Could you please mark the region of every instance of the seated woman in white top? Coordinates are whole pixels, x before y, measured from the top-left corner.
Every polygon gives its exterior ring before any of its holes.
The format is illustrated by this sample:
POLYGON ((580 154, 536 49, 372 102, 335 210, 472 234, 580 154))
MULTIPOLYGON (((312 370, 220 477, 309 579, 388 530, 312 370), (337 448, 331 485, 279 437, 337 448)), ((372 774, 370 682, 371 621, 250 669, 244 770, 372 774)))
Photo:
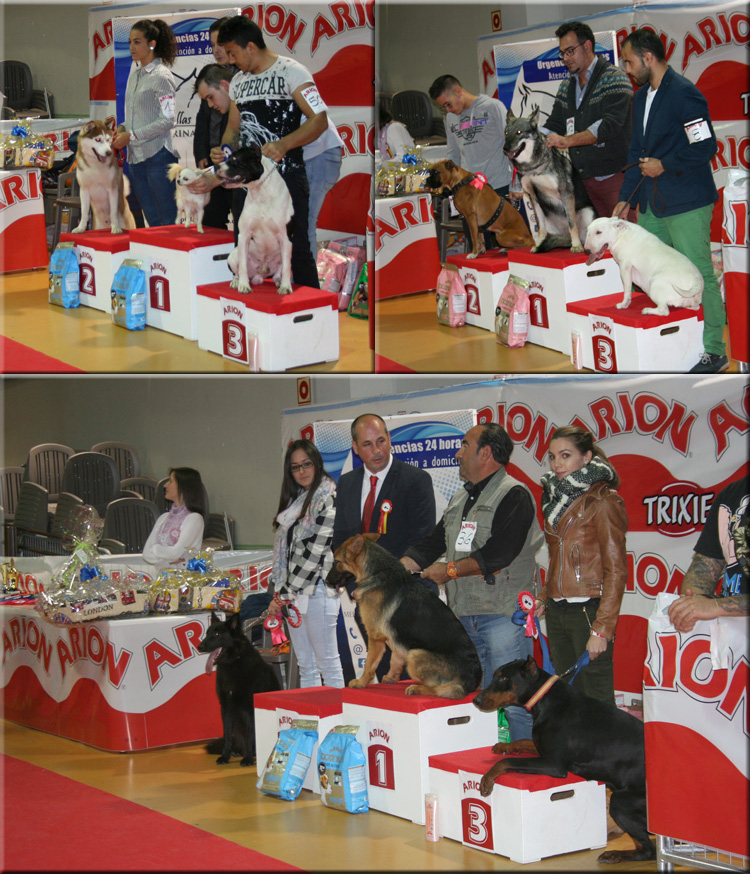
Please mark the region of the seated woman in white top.
POLYGON ((184 567, 187 562, 201 551, 204 528, 204 505, 205 491, 199 471, 189 468, 181 467, 170 470, 170 475, 165 485, 165 498, 173 503, 169 511, 159 517, 143 548, 142 556, 146 562, 157 565, 184 567))
POLYGON ((394 121, 392 116, 381 104, 379 118, 378 148, 380 152, 381 161, 389 159, 402 159, 404 155, 415 148, 414 141, 405 125, 398 121, 394 121))

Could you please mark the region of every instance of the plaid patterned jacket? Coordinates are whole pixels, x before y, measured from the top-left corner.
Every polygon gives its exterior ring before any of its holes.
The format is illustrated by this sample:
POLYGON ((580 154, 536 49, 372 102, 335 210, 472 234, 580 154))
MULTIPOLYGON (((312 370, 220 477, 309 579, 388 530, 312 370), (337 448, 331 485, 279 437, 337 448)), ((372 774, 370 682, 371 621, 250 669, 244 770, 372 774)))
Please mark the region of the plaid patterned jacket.
MULTIPOLYGON (((313 593, 320 578, 324 579, 333 565, 332 537, 335 514, 336 487, 334 481, 324 479, 314 495, 307 515, 287 530, 278 529, 274 549, 274 562, 271 578, 276 592, 285 587, 292 592, 313 593)), ((336 592, 330 588, 329 593, 334 596, 336 592)))

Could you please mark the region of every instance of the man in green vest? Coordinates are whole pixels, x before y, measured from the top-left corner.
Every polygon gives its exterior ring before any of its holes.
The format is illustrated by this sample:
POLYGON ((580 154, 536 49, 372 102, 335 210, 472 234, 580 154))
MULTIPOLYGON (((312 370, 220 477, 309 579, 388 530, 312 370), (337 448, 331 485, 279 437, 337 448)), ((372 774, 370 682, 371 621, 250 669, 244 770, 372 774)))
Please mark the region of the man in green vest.
MULTIPOLYGON (((524 659, 533 653, 532 640, 524 635, 524 627, 512 622, 511 615, 518 607, 518 595, 522 591, 538 592, 536 554, 546 546, 537 518, 535 501, 529 489, 505 472, 513 449, 511 438, 498 423, 474 426, 467 432, 455 457, 464 486, 454 495, 432 533, 407 550, 401 561, 409 571, 421 571, 423 577, 445 586, 448 604, 462 623, 476 647, 484 673, 483 687, 488 686, 496 668, 514 659, 524 659)), ((532 717, 522 707, 509 707, 506 711, 512 741, 531 737, 532 717)))

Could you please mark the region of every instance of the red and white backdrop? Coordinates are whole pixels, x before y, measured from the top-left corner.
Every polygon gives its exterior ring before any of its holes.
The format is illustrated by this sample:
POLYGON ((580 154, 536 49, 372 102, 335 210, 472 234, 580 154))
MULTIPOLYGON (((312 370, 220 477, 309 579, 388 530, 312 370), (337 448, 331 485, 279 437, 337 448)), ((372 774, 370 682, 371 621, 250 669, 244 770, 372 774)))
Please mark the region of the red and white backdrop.
POLYGON ((309 3, 289 5, 275 3, 176 13, 165 3, 136 4, 96 7, 89 12, 90 111, 93 118, 123 120, 124 93, 131 62, 126 42, 131 24, 142 17, 161 18, 174 28, 180 52, 173 68, 178 84, 176 109, 177 125, 173 132, 174 143, 184 164, 192 165, 192 141, 199 99, 192 95, 195 76, 204 65, 213 62, 208 27, 224 14, 245 13, 260 26, 270 50, 297 59, 310 70, 344 143, 344 158, 340 178, 323 205, 318 223, 321 238, 348 235, 364 237, 370 203, 371 176, 374 145, 373 86, 374 56, 374 1, 309 3))
MULTIPOLYGON (((637 28, 647 28, 659 35, 664 44, 668 62, 676 72, 694 82, 707 99, 718 143, 718 151, 711 163, 720 197, 714 214, 711 240, 721 242, 722 201, 721 193, 730 169, 748 170, 750 166, 750 139, 747 129, 749 90, 748 42, 750 38, 750 18, 745 0, 719 0, 712 3, 653 4, 646 2, 618 10, 580 17, 597 34, 614 31, 618 58, 621 44, 627 35, 637 28)), ((515 91, 516 79, 524 73, 522 57, 513 64, 505 54, 501 68, 497 64, 496 49, 500 50, 508 44, 553 39, 557 23, 482 36, 477 43, 479 89, 498 98, 517 115, 522 113, 523 93, 515 91)), ((543 119, 552 107, 548 97, 556 94, 560 76, 568 74, 557 60, 555 53, 543 59, 549 76, 536 76, 526 91, 528 110, 534 102, 542 106, 543 119)))
MULTIPOLYGON (((0 699, 7 719, 111 751, 132 751, 210 738, 222 732, 213 675, 206 675, 206 657, 196 650, 209 624, 209 613, 92 620, 85 624, 61 626, 47 622, 29 605, 0 605, 0 630, 2 634, 2 664, 0 668, 0 699)), ((237 551, 214 554, 215 566, 239 577, 248 593, 263 590, 268 586, 272 557, 269 551, 237 551)), ((46 588, 62 562, 61 557, 16 558, 21 591, 33 594, 46 588)), ((97 566, 117 585, 133 570, 153 581, 160 570, 131 555, 100 560, 97 566)))
MULTIPOLYGON (((409 442, 399 442, 396 456, 419 466, 429 466, 427 437, 444 458, 453 456, 455 432, 446 418, 422 415, 475 409, 478 422, 496 421, 505 426, 516 445, 508 471, 529 486, 540 506, 541 494, 539 479, 548 468, 546 457, 550 435, 557 426, 580 423, 590 429, 618 471, 629 520, 627 540, 628 577, 615 642, 615 686, 619 692, 641 695, 648 620, 656 594, 678 592, 711 501, 719 490, 748 471, 747 436, 750 425, 750 393, 743 375, 719 376, 697 380, 689 376, 635 375, 611 377, 537 378, 509 378, 405 394, 350 401, 341 404, 285 411, 282 416, 282 448, 299 436, 317 440, 316 423, 352 420, 363 411, 398 416, 399 431, 412 427, 409 442)), ((340 471, 344 465, 349 445, 343 434, 338 453, 329 453, 340 471)), ((449 485, 451 468, 441 464, 441 484, 436 493, 438 502, 449 485)), ((457 467, 451 484, 458 488, 457 467)))

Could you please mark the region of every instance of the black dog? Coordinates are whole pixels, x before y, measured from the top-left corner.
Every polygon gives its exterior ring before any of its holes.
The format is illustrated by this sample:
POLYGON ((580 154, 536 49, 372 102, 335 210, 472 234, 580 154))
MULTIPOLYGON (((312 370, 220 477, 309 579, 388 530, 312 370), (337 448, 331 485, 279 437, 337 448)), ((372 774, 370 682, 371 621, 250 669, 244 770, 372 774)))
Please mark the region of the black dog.
POLYGON ((217 671, 216 688, 220 704, 223 727, 223 738, 208 744, 207 749, 214 754, 219 746, 221 753, 216 763, 221 764, 227 763, 233 753, 242 755, 241 766, 249 766, 255 762, 254 694, 272 691, 281 689, 276 673, 263 659, 243 633, 240 615, 235 613, 224 622, 212 611, 210 625, 204 638, 197 647, 199 652, 209 654, 217 653, 212 659, 217 671))
POLYGON ((474 703, 481 711, 492 711, 504 706, 519 705, 527 707, 533 716, 533 743, 527 740, 493 746, 494 753, 535 750, 540 757, 514 757, 501 759, 483 777, 480 784, 481 793, 486 797, 492 791, 495 779, 506 772, 515 771, 561 778, 570 772, 586 779, 604 782, 612 792, 609 808, 612 819, 634 839, 636 850, 606 851, 599 856, 599 862, 613 863, 630 860, 649 860, 655 858, 655 849, 647 831, 645 760, 643 723, 626 712, 584 694, 539 668, 532 657, 527 660, 515 660, 497 669, 490 685, 475 697, 474 703))

